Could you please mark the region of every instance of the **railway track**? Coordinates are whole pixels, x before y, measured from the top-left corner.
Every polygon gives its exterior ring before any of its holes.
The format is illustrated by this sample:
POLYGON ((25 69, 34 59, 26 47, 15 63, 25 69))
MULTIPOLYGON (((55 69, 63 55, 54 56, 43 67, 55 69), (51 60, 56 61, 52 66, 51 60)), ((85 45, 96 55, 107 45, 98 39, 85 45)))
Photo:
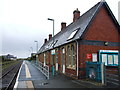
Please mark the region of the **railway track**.
POLYGON ((6 69, 6 73, 5 71, 0 78, 0 82, 2 83, 2 90, 8 90, 13 88, 17 75, 20 67, 23 61, 19 61, 19 62, 11 67, 7 70, 6 69))

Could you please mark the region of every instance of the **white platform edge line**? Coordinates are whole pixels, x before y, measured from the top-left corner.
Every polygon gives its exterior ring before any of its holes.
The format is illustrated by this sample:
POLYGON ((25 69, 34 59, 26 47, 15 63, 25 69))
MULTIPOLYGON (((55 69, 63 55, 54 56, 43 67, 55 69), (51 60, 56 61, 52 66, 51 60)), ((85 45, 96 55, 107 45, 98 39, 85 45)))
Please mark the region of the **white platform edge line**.
POLYGON ((23 62, 18 73, 17 77, 16 82, 13 89, 15 89, 13 90, 17 89, 18 83, 18 79, 22 68, 23 64, 25 61, 23 61, 23 62))

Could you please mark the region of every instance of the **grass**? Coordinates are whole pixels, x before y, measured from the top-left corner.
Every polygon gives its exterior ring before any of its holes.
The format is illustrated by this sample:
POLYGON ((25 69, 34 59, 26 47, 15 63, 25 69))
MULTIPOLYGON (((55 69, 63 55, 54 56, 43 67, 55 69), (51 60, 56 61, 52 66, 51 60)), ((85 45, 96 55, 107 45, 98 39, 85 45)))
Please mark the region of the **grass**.
POLYGON ((3 61, 5 62, 0 62, 0 68, 2 71, 11 66, 17 63, 19 61, 3 61))

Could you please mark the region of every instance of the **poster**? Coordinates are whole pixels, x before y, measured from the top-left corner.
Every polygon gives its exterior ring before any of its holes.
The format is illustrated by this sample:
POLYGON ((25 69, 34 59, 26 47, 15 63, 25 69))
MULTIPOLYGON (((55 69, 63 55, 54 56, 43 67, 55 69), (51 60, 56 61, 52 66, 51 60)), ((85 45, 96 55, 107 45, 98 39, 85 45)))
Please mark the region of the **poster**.
POLYGON ((113 64, 113 55, 108 55, 108 64, 113 64))
POLYGON ((102 54, 102 62, 105 62, 105 65, 107 65, 107 54, 102 54))
POLYGON ((92 60, 93 62, 97 62, 97 54, 95 53, 93 54, 92 55, 92 60))
POLYGON ((114 64, 117 64, 118 66, 118 55, 114 55, 114 64))

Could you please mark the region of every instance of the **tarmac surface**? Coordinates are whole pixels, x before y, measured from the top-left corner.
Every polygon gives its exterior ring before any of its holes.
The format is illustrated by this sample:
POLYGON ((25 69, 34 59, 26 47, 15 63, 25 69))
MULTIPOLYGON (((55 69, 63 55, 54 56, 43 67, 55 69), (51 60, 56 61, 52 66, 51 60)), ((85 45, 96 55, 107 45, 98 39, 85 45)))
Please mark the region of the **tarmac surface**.
POLYGON ((59 73, 56 73, 55 76, 52 76, 52 73, 50 73, 50 77, 48 80, 46 77, 42 72, 31 63, 28 61, 24 61, 19 71, 18 76, 16 80, 15 87, 14 85, 14 90, 17 90, 23 88, 23 89, 32 88, 34 90, 42 88, 104 88, 103 86, 99 85, 97 85, 97 84, 82 80, 76 80, 71 78, 59 73))

